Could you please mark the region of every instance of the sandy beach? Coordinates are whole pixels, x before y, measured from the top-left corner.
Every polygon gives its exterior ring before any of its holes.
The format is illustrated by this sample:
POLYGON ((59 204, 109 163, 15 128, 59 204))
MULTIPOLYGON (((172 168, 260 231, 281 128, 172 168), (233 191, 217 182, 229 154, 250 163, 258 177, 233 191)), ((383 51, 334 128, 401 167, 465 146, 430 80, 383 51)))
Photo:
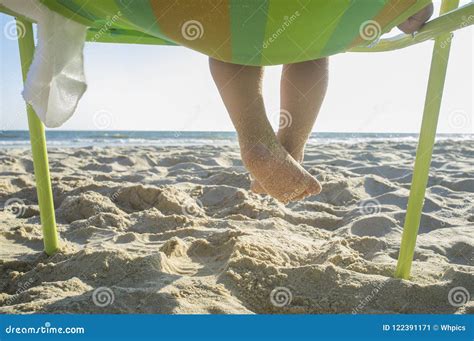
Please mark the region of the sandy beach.
POLYGON ((270 198, 249 192, 250 179, 242 165, 237 146, 154 146, 59 148, 49 149, 57 219, 62 249, 52 257, 44 255, 30 150, 25 148, 1 149, 0 154, 0 260, 0 313, 154 313, 175 314, 202 313, 221 314, 284 313, 474 313, 474 189, 474 140, 455 141, 445 140, 436 144, 411 279, 407 281, 393 278, 401 235, 416 145, 412 142, 379 141, 351 144, 308 145, 304 165, 323 185, 322 194, 285 206, 270 198))

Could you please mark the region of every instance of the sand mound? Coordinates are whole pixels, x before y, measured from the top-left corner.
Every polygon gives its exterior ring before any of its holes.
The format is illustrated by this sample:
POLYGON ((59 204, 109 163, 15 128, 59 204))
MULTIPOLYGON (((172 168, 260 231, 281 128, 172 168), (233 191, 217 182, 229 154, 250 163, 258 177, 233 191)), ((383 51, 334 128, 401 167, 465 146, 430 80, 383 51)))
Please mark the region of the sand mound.
POLYGON ((83 219, 86 219, 100 213, 111 213, 119 215, 123 212, 116 207, 110 199, 94 192, 89 191, 79 195, 67 197, 62 203, 58 209, 58 217, 63 219, 68 223, 83 219))

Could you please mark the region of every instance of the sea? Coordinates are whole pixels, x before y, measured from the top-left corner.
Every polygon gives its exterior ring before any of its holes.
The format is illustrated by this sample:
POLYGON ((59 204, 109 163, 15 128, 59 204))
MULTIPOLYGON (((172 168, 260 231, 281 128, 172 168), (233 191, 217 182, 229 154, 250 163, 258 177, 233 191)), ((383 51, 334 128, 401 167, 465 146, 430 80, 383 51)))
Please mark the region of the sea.
MULTIPOLYGON (((235 132, 185 131, 72 131, 48 130, 46 133, 47 143, 49 147, 128 146, 142 146, 207 145, 220 146, 237 144, 237 137, 235 132)), ((309 144, 346 143, 350 144, 354 143, 387 140, 403 142, 417 141, 419 134, 403 133, 363 133, 317 132, 312 134, 309 140, 309 144)), ((0 132, 0 148, 8 148, 29 147, 29 131, 6 130, 0 132)), ((474 134, 437 134, 437 140, 449 139, 458 140, 474 140, 474 134)))

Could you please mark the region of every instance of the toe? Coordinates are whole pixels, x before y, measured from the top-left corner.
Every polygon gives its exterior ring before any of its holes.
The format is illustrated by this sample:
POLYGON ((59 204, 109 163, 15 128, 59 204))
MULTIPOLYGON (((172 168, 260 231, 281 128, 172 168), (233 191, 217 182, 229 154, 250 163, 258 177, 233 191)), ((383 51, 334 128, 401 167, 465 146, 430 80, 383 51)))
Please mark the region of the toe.
POLYGON ((420 26, 421 28, 421 26, 418 22, 411 20, 413 19, 408 19, 408 20, 398 26, 399 29, 406 34, 411 34, 417 31, 420 26))
POLYGON ((291 199, 291 201, 297 201, 302 200, 307 197, 314 195, 316 195, 320 193, 322 189, 322 187, 318 181, 316 179, 315 183, 313 183, 304 191, 299 195, 291 199))
POLYGON ((322 188, 321 183, 320 185, 319 181, 314 178, 312 178, 309 185, 307 189, 308 195, 313 195, 318 194, 321 192, 322 188))
POLYGON ((414 15, 398 26, 401 31, 407 34, 411 34, 417 31, 429 20, 433 13, 433 4, 430 4, 422 10, 414 15))
POLYGON ((292 201, 297 201, 302 200, 311 194, 307 193, 309 192, 305 190, 305 191, 298 196, 292 199, 292 201))

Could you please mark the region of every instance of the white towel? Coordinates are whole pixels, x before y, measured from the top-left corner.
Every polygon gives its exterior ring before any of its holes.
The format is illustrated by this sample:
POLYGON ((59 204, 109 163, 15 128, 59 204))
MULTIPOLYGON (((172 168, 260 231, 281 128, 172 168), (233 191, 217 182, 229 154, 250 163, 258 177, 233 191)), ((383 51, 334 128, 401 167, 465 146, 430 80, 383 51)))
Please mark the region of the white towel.
POLYGON ((66 18, 52 11, 36 0, 0 0, 1 4, 13 11, 35 21, 38 25, 38 42, 36 47, 33 61, 30 67, 22 94, 26 102, 32 106, 43 123, 48 127, 59 127, 73 115, 80 99, 87 88, 84 72, 83 57, 83 49, 86 36, 87 27, 66 18))

